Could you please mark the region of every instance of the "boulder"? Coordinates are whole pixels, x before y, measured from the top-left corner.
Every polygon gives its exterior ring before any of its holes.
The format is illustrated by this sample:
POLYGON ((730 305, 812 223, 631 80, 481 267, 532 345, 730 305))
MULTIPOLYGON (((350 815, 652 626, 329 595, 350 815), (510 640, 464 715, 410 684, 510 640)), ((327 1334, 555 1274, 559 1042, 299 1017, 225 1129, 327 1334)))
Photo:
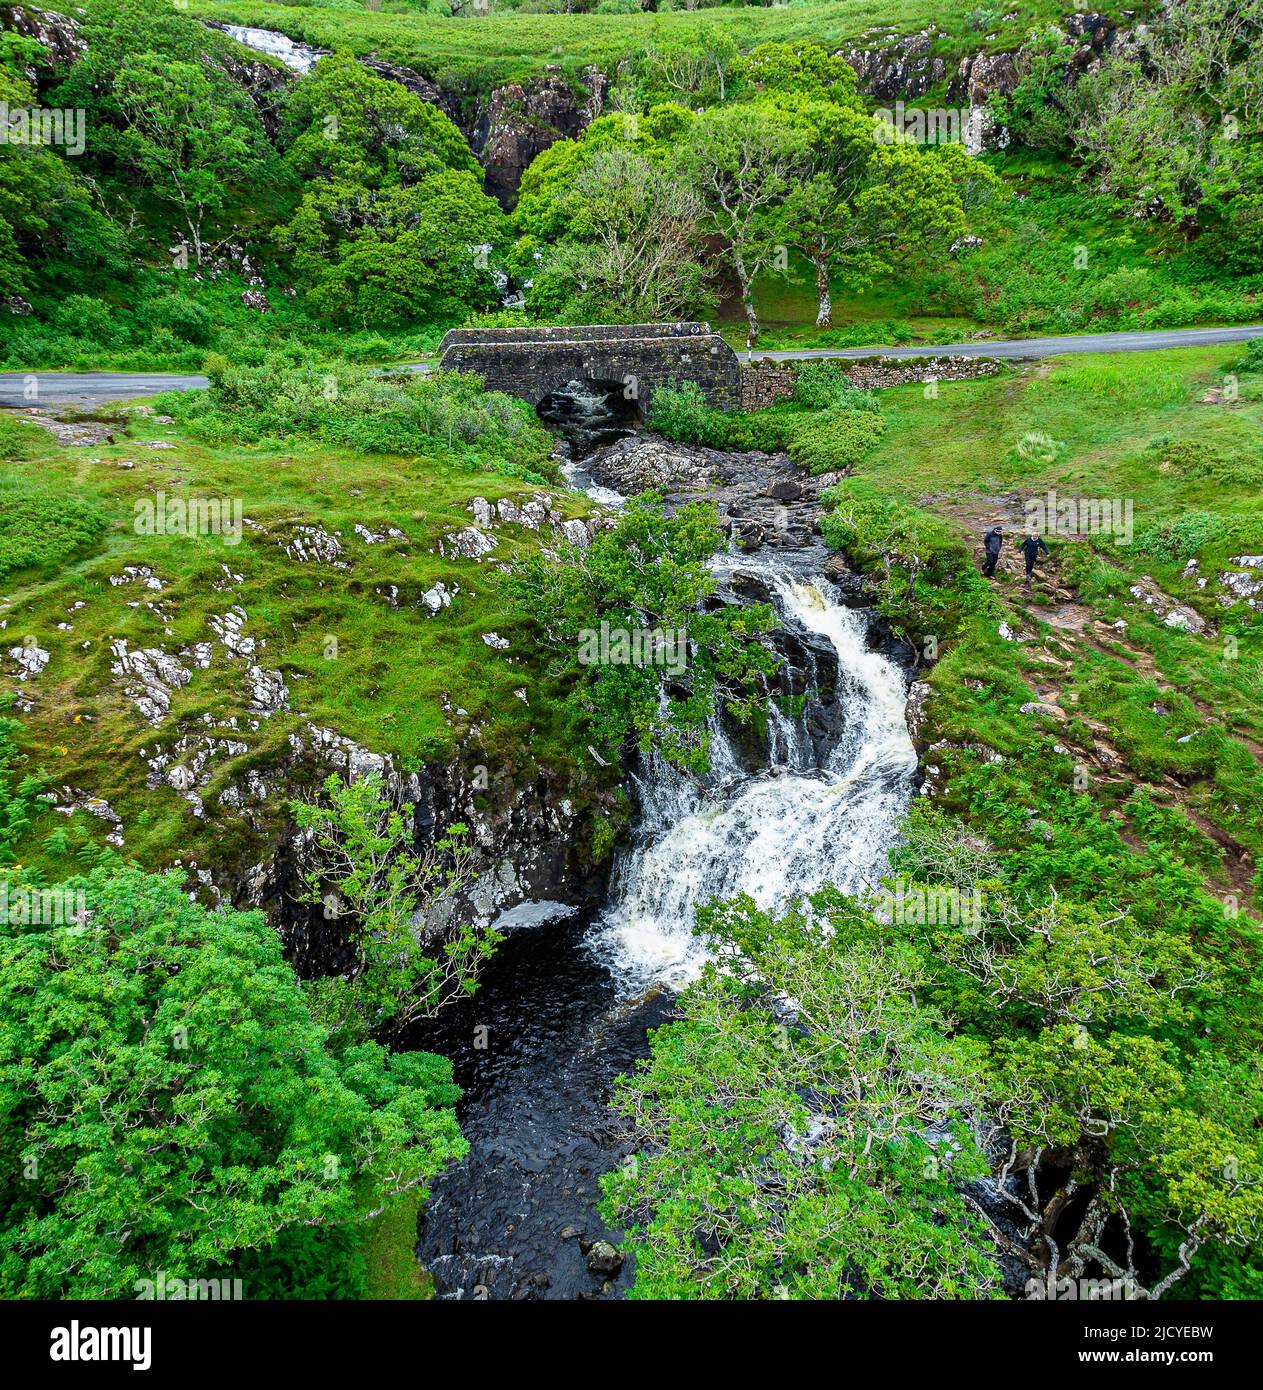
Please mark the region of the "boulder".
POLYGON ((596 1274, 609 1275, 617 1273, 622 1266, 625 1257, 607 1241, 599 1240, 592 1244, 587 1253, 587 1263, 589 1270, 596 1274))

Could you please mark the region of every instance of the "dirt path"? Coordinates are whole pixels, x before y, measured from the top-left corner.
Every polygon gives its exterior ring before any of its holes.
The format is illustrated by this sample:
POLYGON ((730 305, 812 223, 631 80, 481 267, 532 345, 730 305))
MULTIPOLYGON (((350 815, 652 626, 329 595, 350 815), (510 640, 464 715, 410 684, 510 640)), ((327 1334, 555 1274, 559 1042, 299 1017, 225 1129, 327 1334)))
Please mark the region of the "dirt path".
POLYGON ((1138 678, 1151 683, 1162 693, 1178 692, 1191 700, 1207 726, 1218 726, 1263 762, 1263 747, 1245 733, 1227 725, 1212 705, 1162 677, 1151 653, 1128 642, 1125 631, 1101 620, 1063 579, 1056 555, 1040 557, 1031 581, 1026 580, 1024 560, 1018 547, 1023 535, 1023 494, 959 493, 918 498, 916 504, 954 523, 974 546, 975 561, 981 571, 984 559, 982 537, 997 524, 1006 537, 996 572, 996 589, 1011 614, 1011 627, 1034 636, 1023 647, 1040 668, 1026 675, 1040 701, 1064 712, 1090 730, 1091 742, 1085 747, 1063 729, 1059 746, 1090 767, 1096 782, 1150 790, 1158 802, 1174 802, 1193 823, 1223 850, 1222 870, 1208 880, 1216 894, 1233 893, 1247 910, 1254 910, 1253 877, 1256 867, 1249 853, 1225 828, 1209 819, 1191 787, 1168 775, 1157 781, 1137 773, 1111 741, 1111 728, 1076 711, 1077 695, 1073 687, 1076 661, 1089 649, 1132 667, 1138 678))

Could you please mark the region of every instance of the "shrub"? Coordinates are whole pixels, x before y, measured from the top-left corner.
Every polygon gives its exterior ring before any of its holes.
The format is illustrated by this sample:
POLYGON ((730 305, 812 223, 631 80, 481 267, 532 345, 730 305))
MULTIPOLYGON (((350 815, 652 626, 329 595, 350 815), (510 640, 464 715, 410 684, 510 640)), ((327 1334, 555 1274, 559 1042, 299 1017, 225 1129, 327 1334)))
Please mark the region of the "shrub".
POLYGON ((196 301, 175 293, 168 293, 157 297, 144 305, 142 312, 144 320, 153 328, 166 330, 176 339, 189 344, 204 345, 210 342, 214 327, 214 321, 209 311, 196 301))
POLYGON ((723 451, 748 452, 755 450, 771 453, 786 449, 795 418, 801 413, 796 411, 772 410, 747 414, 737 411, 725 412, 709 407, 697 382, 687 381, 679 386, 672 384, 658 388, 653 395, 647 421, 649 429, 675 442, 691 444, 723 451))
POLYGON ((50 324, 60 332, 75 336, 97 343, 108 345, 115 343, 121 335, 111 307, 100 299, 72 293, 59 303, 50 316, 50 324))
POLYGON ((1136 549, 1141 553, 1175 563, 1185 561, 1194 556, 1207 544, 1222 537, 1224 529, 1223 518, 1207 512, 1190 512, 1177 517, 1169 518, 1145 529, 1136 537, 1136 549))
POLYGON ((1263 372, 1263 337, 1252 339, 1243 355, 1236 364, 1236 370, 1246 372, 1263 372))
POLYGON ((212 386, 206 391, 167 394, 161 398, 162 408, 187 423, 191 433, 211 443, 305 436, 365 451, 417 455, 440 443, 455 451, 472 450, 475 464, 493 464, 498 471, 542 484, 551 470, 552 441, 528 405, 504 394, 484 390, 482 378, 471 374, 445 372, 387 375, 359 365, 322 363, 310 358, 295 362, 289 353, 273 353, 259 366, 230 364, 217 354, 208 355, 204 364, 212 386))
POLYGON ((852 467, 864 458, 879 441, 885 431, 885 421, 882 415, 869 409, 836 409, 822 416, 813 416, 803 425, 793 430, 788 441, 788 449, 794 459, 815 474, 841 470, 852 467))
POLYGON ((794 393, 794 400, 807 408, 827 410, 841 407, 879 411, 881 407, 874 394, 855 387, 837 362, 820 361, 806 363, 799 371, 794 393))

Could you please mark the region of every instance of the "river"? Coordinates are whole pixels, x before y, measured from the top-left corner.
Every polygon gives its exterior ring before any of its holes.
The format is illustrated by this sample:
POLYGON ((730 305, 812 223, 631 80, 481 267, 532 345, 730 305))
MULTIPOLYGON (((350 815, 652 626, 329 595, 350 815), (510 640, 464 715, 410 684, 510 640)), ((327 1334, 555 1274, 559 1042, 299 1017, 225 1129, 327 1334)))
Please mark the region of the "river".
MULTIPOLYGON (((717 556, 714 567, 721 592, 763 591, 802 651, 819 653, 818 693, 792 704, 770 701, 767 737, 755 752, 718 717, 712 726, 712 771, 699 781, 649 756, 631 774, 636 816, 628 844, 618 853, 605 906, 587 918, 548 904, 509 915, 506 939, 476 992, 414 1042, 451 1057, 465 1094, 459 1113, 472 1153, 437 1179, 422 1221, 418 1255, 447 1298, 617 1298, 631 1282, 630 1263, 615 1272, 590 1270, 584 1250, 596 1239, 617 1240, 594 1213, 601 1175, 631 1152, 631 1136, 607 1104, 615 1078, 647 1053, 647 1030, 669 1018, 673 994, 698 973, 705 950, 691 933, 694 909, 711 897, 746 892, 767 909, 829 881, 850 888, 881 875, 899 816, 912 794, 917 760, 904 721, 906 677, 897 664, 874 646, 871 614, 847 607, 821 572, 822 549, 717 556)), ((608 506, 618 499, 585 473, 581 457, 566 464, 568 474, 608 506)), ((597 433, 623 427, 597 414, 597 433)))

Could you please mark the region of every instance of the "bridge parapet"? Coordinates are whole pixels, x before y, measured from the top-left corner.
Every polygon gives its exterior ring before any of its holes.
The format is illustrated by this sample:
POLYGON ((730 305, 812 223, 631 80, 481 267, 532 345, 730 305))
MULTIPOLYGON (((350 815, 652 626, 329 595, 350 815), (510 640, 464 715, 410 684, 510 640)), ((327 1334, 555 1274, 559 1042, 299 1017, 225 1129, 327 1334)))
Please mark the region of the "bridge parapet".
POLYGON ((563 326, 452 330, 442 339, 440 368, 475 372, 484 377, 487 388, 512 394, 535 405, 573 381, 616 387, 646 411, 655 388, 669 382, 696 381, 713 407, 732 410, 740 405, 740 366, 730 346, 704 322, 684 321, 660 324, 563 326))

